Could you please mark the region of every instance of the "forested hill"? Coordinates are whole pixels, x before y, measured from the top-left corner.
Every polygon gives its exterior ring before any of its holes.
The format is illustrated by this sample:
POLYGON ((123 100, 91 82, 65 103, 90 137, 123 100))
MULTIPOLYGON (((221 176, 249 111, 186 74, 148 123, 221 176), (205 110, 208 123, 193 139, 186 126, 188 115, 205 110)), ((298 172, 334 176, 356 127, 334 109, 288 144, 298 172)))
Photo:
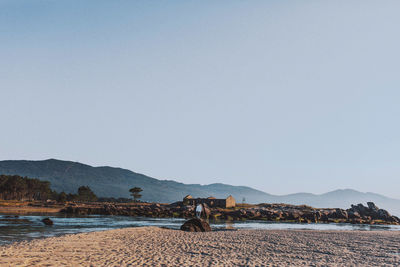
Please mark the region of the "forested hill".
POLYGON ((185 195, 189 194, 198 197, 207 197, 211 195, 218 198, 224 198, 232 194, 236 199, 240 200, 244 197, 248 202, 256 202, 267 199, 269 194, 247 187, 233 186, 222 184, 198 185, 200 184, 185 184, 167 180, 160 180, 124 169, 109 167, 93 167, 82 163, 49 159, 50 160, 36 161, 17 160, 13 161, 0 161, 0 174, 17 175, 31 177, 49 181, 52 189, 58 192, 75 193, 80 186, 87 185, 94 191, 97 196, 104 197, 129 197, 129 189, 135 186, 143 188, 142 196, 142 200, 147 201, 168 202, 174 202, 182 199, 185 195))
POLYGON ((349 208, 351 204, 364 203, 371 201, 395 214, 400 216, 400 200, 390 198, 374 193, 364 193, 349 189, 343 190, 338 190, 319 195, 307 193, 302 193, 278 196, 270 194, 245 186, 234 186, 223 184, 200 185, 196 184, 185 184, 168 180, 160 180, 124 169, 109 167, 94 167, 76 162, 49 159, 41 161, 11 160, 0 161, 0 174, 17 175, 49 181, 52 189, 58 192, 75 193, 80 186, 88 186, 100 197, 129 197, 129 189, 136 186, 143 189, 142 200, 149 201, 169 203, 181 200, 185 195, 189 194, 195 197, 204 197, 213 196, 219 198, 224 198, 231 194, 239 203, 244 197, 247 203, 273 203, 304 204, 316 207, 349 208))

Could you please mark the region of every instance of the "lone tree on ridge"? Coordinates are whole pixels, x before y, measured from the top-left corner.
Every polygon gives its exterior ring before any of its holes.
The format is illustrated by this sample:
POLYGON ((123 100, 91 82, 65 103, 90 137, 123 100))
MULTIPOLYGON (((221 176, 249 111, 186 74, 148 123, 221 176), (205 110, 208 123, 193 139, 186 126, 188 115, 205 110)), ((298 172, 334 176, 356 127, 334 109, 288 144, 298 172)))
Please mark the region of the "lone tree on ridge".
POLYGON ((135 202, 138 202, 136 201, 142 197, 143 196, 139 193, 143 191, 140 187, 134 187, 135 188, 131 188, 129 191, 134 199, 135 202))

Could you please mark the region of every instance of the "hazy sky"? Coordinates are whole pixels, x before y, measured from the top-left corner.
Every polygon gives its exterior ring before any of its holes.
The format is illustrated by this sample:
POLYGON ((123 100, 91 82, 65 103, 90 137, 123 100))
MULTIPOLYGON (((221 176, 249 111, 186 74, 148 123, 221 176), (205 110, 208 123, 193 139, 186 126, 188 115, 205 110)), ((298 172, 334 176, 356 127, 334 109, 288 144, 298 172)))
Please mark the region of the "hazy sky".
POLYGON ((400 1, 232 1, 164 1, 0 0, 0 159, 41 159, 54 158, 77 161, 96 166, 106 165, 126 168, 161 179, 173 179, 181 182, 206 184, 217 182, 250 186, 275 194, 302 192, 321 193, 340 188, 349 188, 380 193, 400 199, 400 1))

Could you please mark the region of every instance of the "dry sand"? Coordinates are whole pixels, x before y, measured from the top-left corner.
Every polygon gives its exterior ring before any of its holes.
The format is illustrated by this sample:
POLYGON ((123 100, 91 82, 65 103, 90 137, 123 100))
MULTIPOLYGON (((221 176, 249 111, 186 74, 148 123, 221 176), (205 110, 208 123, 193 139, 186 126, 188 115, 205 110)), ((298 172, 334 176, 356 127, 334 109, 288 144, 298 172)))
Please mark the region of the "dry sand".
POLYGON ((365 266, 400 266, 400 232, 326 231, 290 230, 254 230, 222 231, 203 233, 193 233, 150 227, 111 230, 100 232, 77 234, 22 242, 11 245, 0 247, 0 266, 7 266, 141 266, 253 266, 333 266, 341 265, 352 266, 356 265, 365 266))

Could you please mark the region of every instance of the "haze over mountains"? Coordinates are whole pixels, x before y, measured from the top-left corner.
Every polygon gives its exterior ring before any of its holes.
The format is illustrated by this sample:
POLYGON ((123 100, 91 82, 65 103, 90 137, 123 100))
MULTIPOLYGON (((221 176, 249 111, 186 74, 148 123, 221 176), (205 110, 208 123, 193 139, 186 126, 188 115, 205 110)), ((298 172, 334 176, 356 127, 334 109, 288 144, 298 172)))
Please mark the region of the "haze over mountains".
POLYGON ((129 189, 135 186, 141 187, 143 191, 142 200, 168 203, 180 200, 187 194, 197 197, 204 197, 213 196, 219 198, 224 198, 231 194, 240 203, 244 197, 247 203, 273 203, 304 204, 316 207, 349 208, 351 204, 362 203, 371 201, 395 214, 400 215, 400 200, 390 198, 374 193, 364 193, 349 189, 334 191, 319 195, 307 193, 300 193, 285 195, 274 195, 245 186, 234 186, 220 183, 207 185, 193 184, 185 184, 169 180, 160 180, 124 169, 111 167, 94 167, 76 162, 49 159, 41 161, 12 160, 0 161, 0 174, 17 175, 49 181, 53 189, 59 192, 74 193, 80 185, 88 185, 99 197, 129 197, 129 189))

